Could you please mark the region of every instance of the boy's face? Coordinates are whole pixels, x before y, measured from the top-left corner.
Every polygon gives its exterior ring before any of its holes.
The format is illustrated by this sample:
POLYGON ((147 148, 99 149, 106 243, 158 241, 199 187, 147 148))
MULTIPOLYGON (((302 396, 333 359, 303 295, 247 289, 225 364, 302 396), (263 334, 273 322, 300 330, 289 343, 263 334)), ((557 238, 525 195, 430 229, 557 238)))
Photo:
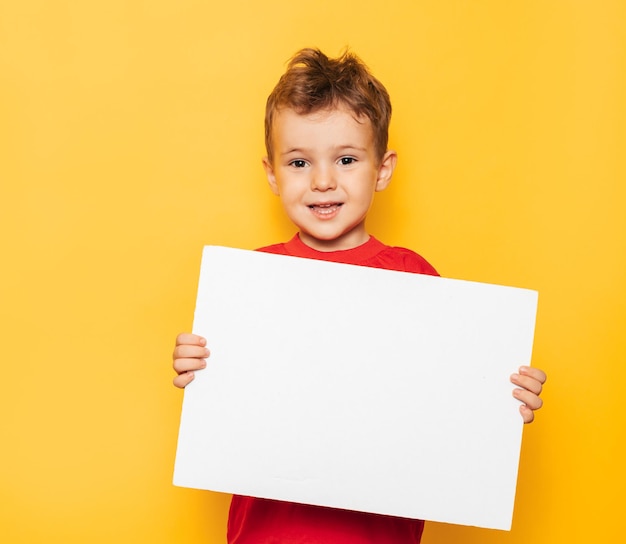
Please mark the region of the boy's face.
POLYGON ((385 189, 390 181, 396 161, 396 153, 388 150, 381 160, 376 156, 371 122, 365 118, 356 120, 353 113, 344 107, 300 115, 292 109, 283 109, 276 112, 273 125, 273 160, 271 164, 266 157, 263 161, 271 190, 280 197, 287 215, 299 229, 302 242, 321 251, 350 249, 366 242, 369 237, 365 229, 365 220, 375 192, 385 189))

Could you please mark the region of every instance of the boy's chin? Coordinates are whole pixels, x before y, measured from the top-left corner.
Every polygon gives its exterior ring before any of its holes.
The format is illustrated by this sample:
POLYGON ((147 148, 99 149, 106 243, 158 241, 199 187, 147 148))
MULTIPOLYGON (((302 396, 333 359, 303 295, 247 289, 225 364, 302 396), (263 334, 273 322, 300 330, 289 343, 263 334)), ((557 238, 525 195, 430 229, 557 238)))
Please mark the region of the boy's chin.
POLYGON ((339 235, 333 234, 317 233, 313 234, 300 229, 300 237, 303 242, 311 247, 320 251, 334 251, 351 249, 364 243, 369 239, 369 235, 365 234, 361 236, 353 236, 352 233, 346 233, 339 235))

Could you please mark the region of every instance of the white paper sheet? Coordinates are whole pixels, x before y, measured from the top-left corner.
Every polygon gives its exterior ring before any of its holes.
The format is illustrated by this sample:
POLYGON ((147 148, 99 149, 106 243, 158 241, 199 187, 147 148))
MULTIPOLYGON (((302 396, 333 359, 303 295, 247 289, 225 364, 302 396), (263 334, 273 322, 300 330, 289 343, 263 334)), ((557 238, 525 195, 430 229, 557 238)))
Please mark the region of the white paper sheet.
POLYGON ((511 525, 523 424, 508 376, 524 364, 530 364, 537 299, 535 291, 212 246, 206 246, 203 255, 193 331, 207 338, 211 353, 207 366, 185 390, 174 474, 174 485, 415 518, 509 530, 511 525))

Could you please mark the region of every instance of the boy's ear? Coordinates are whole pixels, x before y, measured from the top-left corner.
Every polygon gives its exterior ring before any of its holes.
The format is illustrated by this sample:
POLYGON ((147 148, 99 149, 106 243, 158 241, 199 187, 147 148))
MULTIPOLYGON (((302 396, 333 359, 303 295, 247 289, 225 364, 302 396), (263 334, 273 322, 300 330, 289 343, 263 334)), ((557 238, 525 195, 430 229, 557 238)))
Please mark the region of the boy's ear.
POLYGON ((387 150, 383 156, 380 167, 379 166, 378 176, 375 189, 377 191, 382 191, 387 188, 390 183, 397 161, 397 153, 392 150, 387 150))
POLYGON ((273 193, 279 197, 280 193, 273 167, 268 157, 264 157, 262 161, 266 174, 270 188, 273 193))

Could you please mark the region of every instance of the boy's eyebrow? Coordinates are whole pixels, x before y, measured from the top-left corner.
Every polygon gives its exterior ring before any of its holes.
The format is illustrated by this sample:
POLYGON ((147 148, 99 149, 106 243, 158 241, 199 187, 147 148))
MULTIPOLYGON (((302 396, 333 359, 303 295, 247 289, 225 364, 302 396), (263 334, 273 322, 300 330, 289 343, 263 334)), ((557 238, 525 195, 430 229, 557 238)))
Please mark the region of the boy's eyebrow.
POLYGON ((363 152, 367 152, 368 149, 366 147, 348 144, 339 146, 335 147, 336 151, 340 151, 353 150, 363 152))
POLYGON ((301 148, 291 148, 279 154, 282 156, 287 155, 293 153, 301 153, 306 151, 305 149, 301 148))

